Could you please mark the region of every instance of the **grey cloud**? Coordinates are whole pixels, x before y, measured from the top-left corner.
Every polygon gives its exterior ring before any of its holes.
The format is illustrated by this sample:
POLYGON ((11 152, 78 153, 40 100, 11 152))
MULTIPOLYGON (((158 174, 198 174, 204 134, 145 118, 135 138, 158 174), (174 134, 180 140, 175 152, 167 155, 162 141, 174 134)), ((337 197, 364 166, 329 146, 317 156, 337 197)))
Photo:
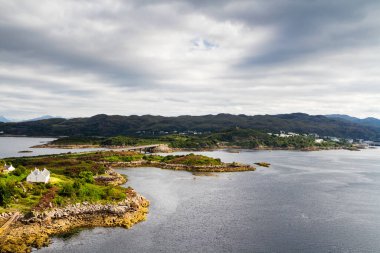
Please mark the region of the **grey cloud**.
MULTIPOLYGON (((14 64, 18 63, 31 65, 48 64, 59 67, 68 74, 72 72, 87 73, 100 73, 105 80, 110 80, 112 84, 123 86, 141 86, 148 83, 141 79, 144 74, 143 70, 125 68, 117 65, 111 62, 107 62, 95 55, 90 55, 77 50, 76 48, 68 47, 61 42, 50 38, 40 30, 23 28, 10 25, 0 25, 0 50, 12 55, 9 58, 3 54, 1 59, 3 63, 9 60, 9 63, 14 64)), ((85 48, 87 44, 83 44, 79 46, 85 48)))
POLYGON ((102 112, 113 114, 201 114, 225 112, 236 113, 282 113, 302 110, 312 113, 335 113, 334 108, 351 110, 344 113, 360 116, 370 112, 372 116, 380 116, 380 112, 376 110, 376 99, 380 99, 378 84, 380 80, 375 68, 380 62, 377 56, 380 52, 380 2, 376 0, 339 0, 335 1, 321 0, 310 1, 296 0, 234 0, 154 1, 150 0, 128 1, 52 1, 42 2, 46 7, 42 9, 25 1, 18 1, 11 5, 6 0, 0 1, 0 87, 3 91, 0 95, 0 103, 7 104, 0 109, 0 115, 29 118, 29 113, 71 116, 85 116, 102 112), (39 23, 34 20, 40 16, 53 19, 39 23), (350 106, 336 106, 354 97, 350 106), (362 106, 364 102, 368 104, 367 109, 362 106), (60 11, 60 5, 64 11, 64 16, 60 11), (57 95, 60 102, 54 101, 57 95))
POLYGON ((208 1, 206 12, 210 13, 221 20, 235 20, 243 22, 247 25, 253 27, 258 26, 271 27, 276 29, 276 35, 274 39, 266 45, 258 55, 247 56, 238 67, 245 65, 261 65, 281 63, 318 53, 327 52, 344 47, 355 46, 359 44, 379 44, 379 35, 380 29, 375 19, 371 25, 360 26, 359 23, 368 17, 368 13, 378 13, 380 9, 380 2, 376 0, 365 1, 347 0, 330 1, 326 0, 307 1, 299 0, 286 0, 282 1, 264 0, 258 1, 238 1, 226 2, 220 6, 215 6, 215 1, 208 1), (244 8, 237 9, 230 6, 238 6, 240 3, 244 8))

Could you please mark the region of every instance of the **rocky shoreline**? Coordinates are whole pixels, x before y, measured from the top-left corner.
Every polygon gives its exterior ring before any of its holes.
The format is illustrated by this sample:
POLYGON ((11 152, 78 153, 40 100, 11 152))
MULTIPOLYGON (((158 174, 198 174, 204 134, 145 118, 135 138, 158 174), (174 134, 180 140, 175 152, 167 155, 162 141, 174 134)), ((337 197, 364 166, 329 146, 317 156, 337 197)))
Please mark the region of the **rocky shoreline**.
POLYGON ((237 163, 226 163, 222 165, 195 165, 173 164, 165 163, 161 162, 149 161, 145 161, 141 161, 123 162, 102 162, 102 163, 114 168, 119 168, 142 167, 155 167, 163 169, 176 170, 182 170, 192 172, 233 172, 250 171, 254 171, 257 169, 250 165, 243 164, 237 163))
MULTIPOLYGON (((5 253, 18 253, 31 252, 31 248, 40 248, 49 245, 51 237, 69 232, 77 228, 88 227, 120 227, 129 228, 140 221, 144 221, 148 212, 149 201, 130 188, 126 199, 120 202, 111 204, 93 204, 85 202, 71 205, 61 208, 52 208, 39 212, 35 211, 27 214, 21 215, 8 227, 0 232, 0 252, 5 253)), ((9 213, 0 215, 0 224, 4 224, 14 214, 9 213)))

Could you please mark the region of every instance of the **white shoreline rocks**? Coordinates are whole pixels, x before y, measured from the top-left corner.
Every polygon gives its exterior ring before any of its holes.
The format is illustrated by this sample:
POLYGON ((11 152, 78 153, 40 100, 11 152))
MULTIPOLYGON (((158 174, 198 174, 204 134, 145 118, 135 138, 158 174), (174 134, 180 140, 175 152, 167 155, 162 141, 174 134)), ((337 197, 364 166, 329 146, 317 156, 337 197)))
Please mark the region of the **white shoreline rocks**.
MULTIPOLYGON (((113 215, 122 216, 129 212, 137 211, 139 204, 137 200, 132 200, 126 199, 122 201, 115 204, 91 204, 87 202, 73 204, 67 206, 63 208, 53 208, 48 210, 42 211, 33 211, 30 213, 25 215, 19 219, 22 223, 27 224, 38 222, 47 222, 55 219, 59 219, 82 215, 93 214, 109 214, 113 215)), ((143 197, 137 194, 136 198, 142 201, 143 197)))

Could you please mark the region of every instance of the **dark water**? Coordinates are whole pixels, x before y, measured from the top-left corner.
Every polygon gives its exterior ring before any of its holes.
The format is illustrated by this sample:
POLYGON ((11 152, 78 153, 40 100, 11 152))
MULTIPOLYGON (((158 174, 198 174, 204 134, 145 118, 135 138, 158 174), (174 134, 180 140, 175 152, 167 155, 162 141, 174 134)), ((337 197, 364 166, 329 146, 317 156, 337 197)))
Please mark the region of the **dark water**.
POLYGON ((0 158, 11 157, 32 156, 50 154, 55 154, 71 152, 82 152, 87 151, 100 150, 98 149, 61 149, 39 148, 30 148, 33 146, 43 144, 51 141, 56 138, 47 138, 25 137, 0 137, 0 158), (19 153, 19 151, 33 151, 30 153, 19 153))
POLYGON ((272 168, 261 168, 254 172, 226 173, 208 177, 196 176, 186 172, 164 170, 152 168, 137 168, 119 171, 128 175, 130 180, 127 184, 132 186, 151 201, 150 213, 147 221, 136 225, 130 230, 115 228, 98 228, 86 230, 67 240, 55 239, 52 245, 38 252, 195 252, 380 252, 380 149, 359 152, 341 151, 313 152, 264 151, 256 152, 244 152, 237 154, 222 152, 204 152, 204 154, 219 157, 224 161, 236 161, 250 163, 258 161, 266 161, 272 163, 272 168))

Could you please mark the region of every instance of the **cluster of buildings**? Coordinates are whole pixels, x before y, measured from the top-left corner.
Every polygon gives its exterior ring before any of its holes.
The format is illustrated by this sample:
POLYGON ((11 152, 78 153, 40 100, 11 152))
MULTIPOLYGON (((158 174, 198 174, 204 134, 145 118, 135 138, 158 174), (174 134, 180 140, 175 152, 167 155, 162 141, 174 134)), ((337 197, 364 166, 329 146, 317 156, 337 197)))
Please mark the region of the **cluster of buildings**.
MULTIPOLYGON (((35 168, 34 170, 30 172, 26 179, 27 182, 36 183, 48 183, 50 179, 50 171, 45 168, 42 170, 35 168)), ((5 172, 11 172, 15 170, 16 168, 11 164, 9 165, 5 164, 3 170, 5 172)))
POLYGON ((320 135, 314 133, 304 134, 300 134, 292 132, 285 133, 287 132, 283 131, 280 131, 280 133, 267 133, 270 135, 285 138, 298 136, 311 137, 315 138, 315 143, 319 143, 318 144, 322 143, 326 141, 338 142, 342 142, 343 141, 348 143, 351 144, 355 143, 360 144, 372 146, 370 145, 374 144, 370 141, 365 141, 361 139, 357 140, 351 139, 340 139, 336 137, 332 136, 324 136, 323 138, 319 136, 320 135))
POLYGON ((208 131, 203 132, 201 131, 193 130, 181 131, 183 132, 177 131, 150 131, 140 130, 142 131, 137 131, 136 134, 145 136, 146 135, 166 135, 171 134, 188 135, 196 135, 209 134, 212 132, 208 131))
POLYGON ((319 138, 319 135, 312 133, 314 134, 302 134, 302 135, 297 133, 291 132, 286 133, 285 131, 280 131, 280 133, 278 134, 274 134, 268 133, 268 134, 284 138, 293 137, 298 136, 311 137, 315 138, 315 142, 316 144, 320 144, 324 142, 325 140, 321 138, 319 138))

